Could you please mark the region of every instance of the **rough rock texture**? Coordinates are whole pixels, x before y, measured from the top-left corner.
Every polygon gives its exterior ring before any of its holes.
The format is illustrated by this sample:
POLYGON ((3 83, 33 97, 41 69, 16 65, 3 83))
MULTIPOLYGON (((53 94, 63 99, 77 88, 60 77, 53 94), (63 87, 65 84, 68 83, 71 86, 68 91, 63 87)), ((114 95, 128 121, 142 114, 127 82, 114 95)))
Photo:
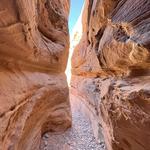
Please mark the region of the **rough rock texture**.
POLYGON ((39 148, 41 135, 48 131, 57 131, 64 130, 71 126, 71 120, 69 98, 68 86, 66 81, 66 77, 64 73, 67 61, 69 44, 68 28, 69 0, 1 0, 0 3, 0 150, 38 150, 39 148))
POLYGON ((83 14, 83 34, 79 44, 75 49, 72 59, 72 74, 73 72, 71 87, 72 85, 72 93, 77 96, 81 97, 87 108, 89 113, 89 117, 92 121, 95 136, 99 139, 100 135, 99 131, 102 130, 108 150, 149 150, 150 148, 149 144, 150 138, 150 62, 150 0, 106 0, 85 0, 85 8, 83 14))

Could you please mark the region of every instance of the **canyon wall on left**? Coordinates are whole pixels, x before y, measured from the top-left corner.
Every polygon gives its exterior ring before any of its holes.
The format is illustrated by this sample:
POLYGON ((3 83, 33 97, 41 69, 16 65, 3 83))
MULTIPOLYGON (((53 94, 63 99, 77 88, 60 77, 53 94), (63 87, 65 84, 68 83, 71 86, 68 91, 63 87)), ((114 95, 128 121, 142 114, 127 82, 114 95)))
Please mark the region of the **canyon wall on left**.
POLYGON ((39 150, 41 135, 48 131, 57 131, 64 130, 71 126, 71 118, 68 86, 66 81, 66 77, 64 73, 67 63, 69 44, 68 24, 69 4, 69 0, 1 0, 0 3, 0 150, 39 150))

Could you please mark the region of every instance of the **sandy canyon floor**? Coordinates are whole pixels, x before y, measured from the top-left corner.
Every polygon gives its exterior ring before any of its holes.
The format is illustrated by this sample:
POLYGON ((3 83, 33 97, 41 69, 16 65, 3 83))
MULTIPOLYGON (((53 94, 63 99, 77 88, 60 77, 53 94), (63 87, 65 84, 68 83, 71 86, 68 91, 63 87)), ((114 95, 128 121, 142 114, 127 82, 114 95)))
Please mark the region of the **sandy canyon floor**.
POLYGON ((71 95, 70 102, 71 100, 72 116, 72 128, 68 129, 66 132, 62 133, 46 133, 42 138, 41 150, 106 150, 105 145, 103 141, 103 138, 102 141, 99 143, 97 143, 95 139, 93 134, 92 129, 90 122, 86 116, 81 112, 79 104, 77 104, 76 98, 72 96, 71 95))

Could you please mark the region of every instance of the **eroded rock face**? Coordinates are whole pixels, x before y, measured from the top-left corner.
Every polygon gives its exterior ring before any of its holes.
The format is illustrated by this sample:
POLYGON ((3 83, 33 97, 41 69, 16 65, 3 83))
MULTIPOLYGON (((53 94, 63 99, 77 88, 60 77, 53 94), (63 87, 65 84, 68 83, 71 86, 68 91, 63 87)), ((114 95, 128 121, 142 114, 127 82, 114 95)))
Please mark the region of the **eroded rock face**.
POLYGON ((150 114, 149 110, 150 106, 150 50, 150 1, 146 0, 124 0, 120 1, 112 0, 85 0, 85 8, 83 14, 83 35, 79 45, 75 48, 72 60, 72 93, 77 96, 80 96, 85 104, 89 114, 95 135, 98 140, 102 136, 99 131, 103 130, 103 133, 108 150, 146 150, 150 149, 148 142, 150 141, 150 114))
POLYGON ((41 135, 48 131, 57 131, 64 130, 71 126, 71 117, 70 110, 68 86, 66 81, 66 77, 64 73, 66 66, 68 54, 69 42, 68 28, 69 0, 1 0, 0 3, 0 150, 35 150, 39 149, 41 135))

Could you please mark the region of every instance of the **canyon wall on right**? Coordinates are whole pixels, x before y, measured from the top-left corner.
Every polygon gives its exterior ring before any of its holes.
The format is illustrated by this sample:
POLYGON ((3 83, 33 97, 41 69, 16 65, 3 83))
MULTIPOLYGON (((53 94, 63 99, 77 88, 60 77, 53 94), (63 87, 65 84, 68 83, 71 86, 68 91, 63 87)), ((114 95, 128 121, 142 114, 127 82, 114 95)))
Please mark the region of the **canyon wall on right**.
POLYGON ((98 142, 103 135, 108 150, 150 150, 150 71, 150 0, 85 0, 85 4, 82 18, 83 30, 83 34, 79 44, 75 47, 72 59, 72 70, 71 93, 72 94, 80 98, 83 105, 83 110, 90 119, 94 134, 98 142))

